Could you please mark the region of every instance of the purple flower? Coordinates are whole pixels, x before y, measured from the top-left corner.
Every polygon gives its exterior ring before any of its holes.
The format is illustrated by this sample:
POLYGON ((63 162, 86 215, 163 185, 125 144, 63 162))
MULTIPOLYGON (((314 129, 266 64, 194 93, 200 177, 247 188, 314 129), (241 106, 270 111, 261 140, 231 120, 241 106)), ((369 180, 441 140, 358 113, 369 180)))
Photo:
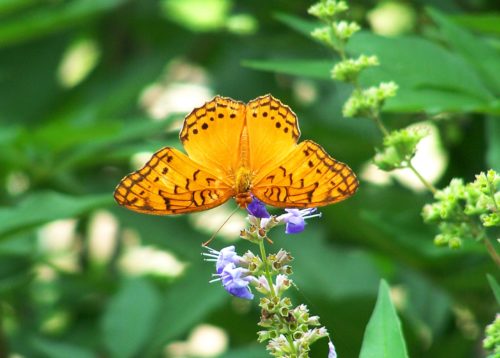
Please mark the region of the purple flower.
POLYGON ((234 263, 230 263, 225 266, 220 275, 222 282, 224 288, 232 295, 240 298, 252 300, 254 296, 251 292, 248 286, 249 282, 253 280, 253 277, 248 275, 249 271, 241 267, 236 267, 234 263))
POLYGON ((254 197, 252 197, 252 201, 246 208, 249 214, 255 217, 260 218, 268 218, 271 216, 270 215, 266 208, 264 203, 261 202, 261 201, 254 197))
POLYGON ((284 209, 288 213, 280 215, 277 219, 279 221, 284 221, 286 224, 285 234, 294 234, 299 233, 303 231, 305 227, 305 220, 314 217, 321 217, 321 213, 313 214, 318 210, 315 208, 308 209, 301 209, 303 210, 295 209, 284 209))
POLYGON ((225 266, 226 266, 230 263, 237 264, 241 262, 241 257, 236 254, 235 250, 235 246, 228 246, 218 251, 208 247, 205 248, 210 252, 201 254, 206 257, 204 261, 212 261, 216 262, 216 270, 217 274, 221 274, 225 266))
POLYGON ((238 267, 237 265, 242 263, 243 258, 238 255, 237 254, 234 246, 229 246, 218 251, 207 247, 208 253, 202 253, 205 257, 205 261, 210 261, 215 262, 216 268, 216 274, 212 275, 218 277, 209 282, 221 281, 223 286, 231 295, 245 299, 253 299, 254 295, 250 292, 249 283, 256 279, 250 275, 250 271, 243 267, 238 267))
POLYGON ((337 356, 334 345, 333 344, 330 340, 328 344, 329 349, 328 358, 337 358, 337 356))

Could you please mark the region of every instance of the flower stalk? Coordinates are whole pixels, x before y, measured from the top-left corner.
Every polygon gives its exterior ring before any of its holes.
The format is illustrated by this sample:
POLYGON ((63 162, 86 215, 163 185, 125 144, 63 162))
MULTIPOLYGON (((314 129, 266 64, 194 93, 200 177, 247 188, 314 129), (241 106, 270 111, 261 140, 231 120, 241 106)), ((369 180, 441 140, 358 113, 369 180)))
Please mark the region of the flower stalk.
POLYGON ((367 117, 373 121, 383 136, 382 148, 377 149, 373 161, 381 170, 388 171, 399 169, 409 169, 437 200, 436 204, 424 206, 423 213, 424 221, 437 223, 440 233, 433 239, 436 245, 446 245, 451 248, 461 248, 463 238, 471 237, 479 241, 483 241, 489 254, 500 268, 500 257, 495 246, 496 242, 488 238, 487 227, 500 226, 500 221, 498 180, 494 179, 496 173, 485 175, 480 190, 474 187, 474 183, 463 187, 461 192, 456 191, 457 182, 452 181, 449 187, 439 191, 411 164, 419 143, 427 134, 424 130, 410 128, 389 131, 384 124, 380 115, 381 110, 387 99, 396 96, 398 86, 393 82, 384 82, 364 89, 359 82, 359 75, 365 70, 380 65, 377 56, 360 55, 356 58, 350 58, 344 49, 350 38, 361 28, 354 22, 348 22, 339 18, 349 9, 346 1, 322 0, 309 8, 309 13, 322 21, 326 26, 314 30, 310 36, 337 52, 341 60, 332 69, 332 79, 352 84, 353 90, 343 108, 343 116, 348 117, 367 117))
MULTIPOLYGON (((322 0, 310 7, 309 13, 325 23, 325 27, 314 30, 310 35, 331 48, 339 54, 341 60, 332 68, 332 79, 352 84, 354 89, 350 97, 346 102, 343 109, 344 117, 368 117, 374 122, 385 139, 392 135, 384 125, 380 116, 380 111, 386 100, 396 95, 399 86, 393 82, 383 82, 378 85, 363 89, 359 81, 360 74, 365 70, 379 65, 378 57, 373 55, 369 56, 361 55, 356 58, 351 58, 346 54, 345 47, 350 39, 360 28, 357 23, 339 19, 339 15, 345 13, 349 8, 346 2, 333 0, 322 0)), ((407 168, 411 170, 417 177, 432 193, 436 189, 416 170, 409 160, 407 165, 402 166, 395 162, 391 168, 378 166, 383 170, 388 170, 407 168)), ((398 152, 398 148, 384 143, 383 151, 398 152)), ((411 150, 414 154, 418 140, 411 150)), ((400 158, 405 154, 399 153, 400 158)))
MULTIPOLYGON (((324 337, 330 338, 325 327, 321 327, 318 316, 311 316, 307 307, 302 304, 294 307, 290 298, 286 296, 286 292, 292 287, 293 283, 290 277, 292 271, 290 263, 294 258, 282 248, 276 253, 268 254, 265 247, 266 241, 270 241, 267 233, 273 228, 285 225, 285 234, 296 234, 305 230, 306 220, 322 216, 313 209, 288 209, 281 215, 271 216, 263 204, 254 197, 252 203, 247 206, 249 227, 241 231, 241 238, 253 243, 259 247, 259 256, 253 254, 250 250, 241 256, 236 253, 234 246, 229 246, 218 251, 207 247, 208 252, 204 253, 205 260, 214 262, 216 270, 212 282, 220 281, 225 290, 232 295, 244 299, 250 300, 254 298, 252 288, 262 294, 259 303, 261 314, 259 325, 262 329, 257 333, 259 342, 267 342, 266 348, 273 357, 288 357, 305 358, 309 357, 310 346, 317 340, 324 337)), ((330 339, 329 348, 329 357, 335 357, 335 350, 330 339)))

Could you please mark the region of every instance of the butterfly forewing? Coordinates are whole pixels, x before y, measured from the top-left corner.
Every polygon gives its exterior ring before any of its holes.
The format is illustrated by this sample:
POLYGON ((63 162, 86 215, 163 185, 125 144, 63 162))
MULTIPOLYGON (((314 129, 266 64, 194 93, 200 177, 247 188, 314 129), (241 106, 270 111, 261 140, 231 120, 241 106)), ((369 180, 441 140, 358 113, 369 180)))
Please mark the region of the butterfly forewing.
POLYGON ((114 197, 119 204, 138 212, 161 215, 176 214, 205 210, 222 204, 234 195, 232 187, 205 168, 194 162, 180 151, 167 147, 154 154, 144 167, 123 178, 115 191, 114 197))
POLYGON ((247 104, 246 123, 248 129, 248 133, 250 152, 249 151, 250 167, 253 172, 257 173, 271 169, 292 151, 295 147, 300 135, 297 118, 291 109, 270 95, 265 95, 251 101, 247 104))
POLYGON ((276 163, 275 169, 257 177, 251 192, 260 200, 270 205, 278 207, 318 207, 341 201, 352 195, 357 190, 358 182, 352 170, 345 164, 333 159, 320 145, 308 140, 299 144, 281 163, 276 163))
POLYGON ((233 173, 237 171, 240 161, 240 139, 245 120, 245 104, 228 98, 218 96, 201 107, 194 110, 187 116, 180 134, 181 141, 190 159, 209 168, 216 174, 220 176, 225 176, 229 178, 233 173))

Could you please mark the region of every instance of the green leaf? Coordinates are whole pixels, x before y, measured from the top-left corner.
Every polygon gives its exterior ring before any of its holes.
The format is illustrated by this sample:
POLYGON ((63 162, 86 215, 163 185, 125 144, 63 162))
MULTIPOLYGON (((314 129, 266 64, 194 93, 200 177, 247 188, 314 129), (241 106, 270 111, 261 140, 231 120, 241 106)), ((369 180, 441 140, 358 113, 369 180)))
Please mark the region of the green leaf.
POLYGON ((77 216, 99 207, 110 205, 113 201, 111 192, 106 194, 90 195, 81 197, 77 197, 54 192, 37 192, 29 195, 14 208, 0 207, 0 238, 6 235, 22 229, 26 229, 35 226, 43 224, 50 221, 77 216))
POLYGON ((497 302, 500 306, 500 286, 492 275, 488 274, 487 273, 487 278, 493 292, 495 296, 497 302))
POLYGON ((16 11, 18 11, 29 6, 34 5, 38 3, 38 0, 3 0, 1 1, 0 2, 0 15, 4 16, 9 13, 16 11))
MULTIPOLYGON (((385 235, 379 240, 385 241, 390 237, 392 250, 401 250, 401 254, 411 255, 411 260, 415 260, 419 258, 442 258, 450 255, 454 256, 461 255, 462 253, 450 250, 444 250, 434 245, 432 239, 434 232, 431 227, 422 223, 418 210, 409 210, 405 212, 390 212, 395 208, 384 208, 379 211, 373 210, 362 209, 360 214, 362 219, 376 228, 382 231, 385 235)), ((383 246, 383 242, 379 243, 383 246)))
POLYGON ((421 332, 430 330, 432 335, 438 335, 445 330, 451 318, 452 314, 451 310, 452 302, 448 292, 437 285, 424 274, 410 269, 402 269, 398 277, 405 288, 407 299, 404 309, 404 315, 406 320, 412 325, 413 331, 421 332))
POLYGON ((451 21, 439 11, 431 8, 427 8, 427 12, 435 22, 439 25, 441 33, 454 50, 460 54, 477 69, 483 80, 495 94, 500 94, 500 72, 498 69, 500 61, 500 53, 479 37, 475 36, 451 21))
POLYGON ((295 257, 293 264, 294 272, 294 279, 299 287, 306 292, 313 292, 324 297, 337 300, 355 296, 371 295, 375 294, 380 276, 373 258, 368 253, 346 249, 328 244, 322 237, 320 231, 313 228, 319 224, 310 223, 307 232, 307 245, 298 237, 288 241, 283 232, 279 234, 275 231, 272 238, 276 242, 284 245, 295 257))
POLYGON ((283 13, 276 13, 274 16, 277 20, 286 25, 292 29, 308 37, 312 38, 310 34, 314 30, 319 27, 325 26, 323 24, 317 21, 309 20, 304 19, 299 17, 283 13))
POLYGON ((66 343, 58 342, 40 338, 36 338, 32 339, 31 343, 33 347, 40 355, 45 356, 52 358, 93 358, 97 356, 90 351, 75 345, 66 343))
POLYGON ((127 125, 120 126, 119 129, 112 133, 102 133, 99 137, 81 144, 65 155, 64 160, 60 160, 53 170, 59 172, 67 171, 75 167, 82 166, 86 163, 90 163, 94 164, 102 160, 105 156, 99 154, 107 151, 107 149, 115 145, 130 141, 142 139, 155 135, 171 123, 176 116, 170 116, 165 120, 156 122, 139 118, 134 122, 127 125))
POLYGON ((0 257, 0 293, 7 293, 21 285, 28 283, 33 277, 33 260, 28 256, 16 254, 2 254, 0 257))
POLYGON ((122 121, 109 121, 97 123, 86 123, 83 125, 77 125, 64 121, 52 121, 43 126, 38 130, 31 133, 28 140, 34 143, 39 147, 48 148, 55 152, 65 151, 73 147, 87 143, 104 139, 108 139, 117 133, 120 133, 124 128, 122 121))
POLYGON ((118 357, 123 358, 135 356, 141 349, 149 339, 156 320, 160 304, 160 299, 159 295, 151 284, 147 281, 143 279, 132 279, 124 282, 120 290, 111 300, 102 320, 101 325, 102 333, 105 346, 113 357, 118 357))
POLYGON ((486 136, 487 142, 486 161, 489 168, 493 169, 498 172, 500 172, 500 122, 499 118, 492 117, 488 117, 486 120, 486 125, 487 129, 485 134, 486 136))
POLYGON ((395 81, 399 86, 398 95, 388 101, 384 109, 390 111, 397 111, 412 112, 421 110, 433 112, 448 111, 498 111, 499 109, 494 96, 485 85, 474 69, 460 57, 425 39, 410 36, 395 38, 386 38, 366 32, 362 32, 353 37, 347 47, 349 53, 356 56, 362 54, 377 55, 381 65, 364 71, 359 79, 364 86, 374 85, 384 81, 395 81), (432 58, 432 65, 428 60, 432 58))
POLYGON ((472 30, 495 35, 500 35, 500 13, 489 13, 466 13, 458 15, 453 15, 451 18, 457 23, 472 30))
POLYGON ((213 266, 207 264, 200 259, 193 262, 185 275, 181 279, 171 286, 167 293, 162 299, 162 304, 161 315, 159 321, 154 330, 155 334, 148 348, 146 356, 157 356, 161 351, 166 343, 174 339, 185 332, 195 324, 202 321, 207 315, 229 299, 229 294, 221 287, 220 283, 209 283, 211 270, 212 272, 213 266))
POLYGON ((56 6, 52 5, 48 5, 37 8, 25 14, 7 20, 3 19, 0 28, 0 47, 22 42, 33 38, 37 38, 54 32, 73 27, 80 23, 101 13, 115 8, 125 2, 125 0, 74 0, 76 1, 65 2, 56 6))
POLYGON ((253 69, 278 73, 282 73, 290 75, 315 78, 320 79, 331 79, 331 70, 334 64, 331 60, 285 60, 246 60, 242 62, 242 65, 253 69))
POLYGON ((390 297, 389 287, 386 281, 382 280, 379 287, 379 292, 374 311, 366 328, 360 354, 360 358, 400 358, 404 358, 408 357, 406 346, 403 335, 400 321, 390 297))

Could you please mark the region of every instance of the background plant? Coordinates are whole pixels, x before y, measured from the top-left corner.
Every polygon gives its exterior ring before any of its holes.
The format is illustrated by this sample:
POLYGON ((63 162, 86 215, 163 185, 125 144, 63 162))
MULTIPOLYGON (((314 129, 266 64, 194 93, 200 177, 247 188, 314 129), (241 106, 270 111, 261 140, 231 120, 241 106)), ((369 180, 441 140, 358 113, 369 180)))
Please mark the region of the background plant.
MULTIPOLYGON (((328 151, 360 173, 382 142, 378 127, 369 121, 342 118, 342 107, 353 89, 352 85, 331 81, 331 70, 340 58, 311 38, 310 33, 321 24, 305 14, 312 3, 297 1, 278 2, 204 1, 129 1, 119 0, 93 1, 31 2, 11 0, 0 4, 0 201, 0 287, 2 327, 0 356, 9 351, 28 356, 94 356, 102 353, 115 357, 157 356, 166 351, 175 357, 175 341, 185 355, 197 355, 192 343, 205 323, 222 329, 230 340, 224 354, 229 357, 261 356, 263 349, 254 342, 259 307, 232 300, 220 287, 207 284, 211 273, 199 258, 199 246, 214 230, 205 228, 218 216, 159 218, 129 213, 113 204, 111 194, 118 180, 134 167, 129 158, 141 152, 152 152, 166 145, 178 145, 178 120, 196 104, 187 101, 217 93, 244 101, 269 92, 291 106, 299 116, 303 136, 323 144, 328 151), (140 267, 135 263, 156 261, 173 265, 140 267)), ((382 292, 391 293, 401 319, 410 356, 473 356, 497 309, 485 272, 489 272, 493 283, 498 272, 483 245, 465 239, 460 250, 434 246, 435 227, 422 223, 421 208, 432 201, 431 193, 413 191, 394 179, 382 187, 363 178, 361 190, 350 201, 325 209, 320 223, 310 222, 306 238, 273 237, 274 241, 295 255, 293 279, 301 291, 288 290, 310 308, 332 332, 339 356, 358 357, 382 276, 391 284, 382 292)), ((500 171, 500 152, 498 46, 499 22, 488 3, 426 1, 427 9, 419 2, 390 3, 355 2, 344 19, 377 31, 360 30, 346 45, 345 52, 354 58, 377 55, 379 66, 367 68, 357 79, 362 89, 393 80, 398 86, 397 95, 386 100, 382 113, 386 127, 399 130, 424 119, 432 119, 448 159, 435 187, 444 189, 454 177, 473 183, 477 174, 490 168, 500 171)), ((326 348, 314 345, 312 356, 326 354, 326 348)))

